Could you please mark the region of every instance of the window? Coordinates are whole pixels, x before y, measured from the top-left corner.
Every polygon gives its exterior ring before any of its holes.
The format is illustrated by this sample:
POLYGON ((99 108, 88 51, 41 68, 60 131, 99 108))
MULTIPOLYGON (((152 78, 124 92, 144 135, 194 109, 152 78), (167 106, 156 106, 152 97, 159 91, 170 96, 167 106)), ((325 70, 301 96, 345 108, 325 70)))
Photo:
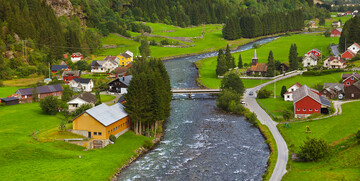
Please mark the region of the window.
POLYGON ((351 97, 354 97, 354 94, 352 92, 351 97))
POLYGON ((306 111, 306 109, 303 109, 303 111, 306 111))
POLYGON ((288 96, 287 94, 287 98, 290 98, 289 94, 288 96))
POLYGON ((116 131, 118 128, 119 127, 116 127, 116 131))
POLYGON ((315 111, 318 111, 318 109, 315 109, 315 111))
POLYGON ((108 134, 110 134, 110 131, 108 131, 108 134))
POLYGON ((351 80, 354 80, 353 76, 352 78, 351 76, 351 80))
POLYGON ((309 111, 312 111, 312 109, 309 109, 309 111))
POLYGON ((346 85, 350 85, 350 82, 346 82, 346 85))
POLYGON ((97 135, 97 132, 94 132, 93 135, 97 135))
POLYGON ((298 111, 300 111, 299 107, 297 110, 298 111))
POLYGON ((112 128, 111 130, 111 134, 113 132, 112 128))
POLYGON ((101 136, 102 134, 102 132, 98 132, 98 135, 101 136))

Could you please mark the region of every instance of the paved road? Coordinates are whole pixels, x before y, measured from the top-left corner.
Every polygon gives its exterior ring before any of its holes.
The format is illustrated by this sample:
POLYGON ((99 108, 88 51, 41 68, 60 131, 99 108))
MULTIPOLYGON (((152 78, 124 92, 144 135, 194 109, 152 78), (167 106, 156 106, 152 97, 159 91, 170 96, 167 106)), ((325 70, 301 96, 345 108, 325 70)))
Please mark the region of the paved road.
POLYGON ((260 90, 263 87, 276 81, 288 78, 294 76, 298 75, 302 72, 297 72, 299 73, 296 73, 284 76, 260 85, 256 87, 249 89, 247 89, 245 93, 244 98, 246 105, 251 111, 256 113, 257 117, 261 123, 267 126, 273 135, 277 145, 278 151, 278 155, 276 164, 274 170, 270 179, 270 181, 280 181, 285 173, 286 173, 286 167, 288 159, 288 148, 286 143, 276 126, 278 123, 272 120, 270 116, 263 110, 257 102, 256 99, 256 91, 260 90), (255 92, 253 96, 250 96, 249 93, 251 91, 255 92))
POLYGON ((332 52, 334 56, 338 56, 340 53, 338 49, 338 45, 333 45, 332 47, 331 45, 332 52))

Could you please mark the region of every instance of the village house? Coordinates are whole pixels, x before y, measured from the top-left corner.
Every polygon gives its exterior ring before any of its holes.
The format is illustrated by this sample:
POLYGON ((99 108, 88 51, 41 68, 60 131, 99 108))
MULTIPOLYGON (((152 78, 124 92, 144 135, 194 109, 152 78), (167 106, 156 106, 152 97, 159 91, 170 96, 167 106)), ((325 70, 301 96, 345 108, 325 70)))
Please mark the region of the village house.
POLYGON ((86 92, 91 92, 94 86, 94 81, 93 83, 92 79, 79 78, 75 78, 69 82, 69 85, 71 89, 75 92, 85 91, 86 92))
POLYGON ((252 59, 252 65, 251 67, 247 69, 246 73, 248 76, 255 75, 259 75, 264 76, 266 75, 268 66, 264 63, 258 63, 258 58, 256 52, 256 48, 254 54, 254 55, 252 59))
POLYGON ((346 61, 343 59, 339 57, 336 57, 332 56, 325 60, 323 65, 325 68, 332 69, 344 69, 346 66, 346 61))
POLYGON ((358 10, 354 10, 352 14, 353 16, 353 17, 358 15, 359 11, 358 13, 358 10))
POLYGON ((332 23, 332 27, 339 28, 341 27, 341 22, 339 21, 333 21, 332 23))
POLYGON ((293 101, 293 92, 300 88, 301 87, 303 86, 299 83, 297 81, 296 83, 288 88, 286 93, 284 95, 284 101, 293 101))
POLYGON ((71 56, 71 61, 75 63, 78 61, 83 60, 83 55, 81 53, 77 52, 78 53, 73 53, 71 56))
POLYGON ((304 55, 302 62, 303 67, 309 67, 316 66, 318 61, 317 55, 316 57, 312 52, 309 55, 308 53, 304 55))
POLYGON ((116 56, 106 56, 104 59, 104 61, 110 61, 116 63, 118 65, 120 65, 120 58, 119 58, 116 56))
POLYGON ((360 78, 360 74, 359 74, 356 72, 355 72, 351 74, 343 74, 341 75, 343 82, 345 88, 351 86, 354 82, 359 80, 360 78))
POLYGON ((107 59, 109 60, 99 61, 93 61, 91 65, 91 72, 96 73, 103 73, 110 72, 116 69, 119 65, 114 59, 107 59))
POLYGON ((62 95, 63 88, 58 84, 54 85, 43 86, 35 88, 36 89, 38 89, 35 92, 34 88, 30 88, 18 89, 13 96, 19 98, 19 102, 22 103, 31 103, 32 101, 32 97, 34 93, 38 93, 38 95, 37 95, 39 99, 42 99, 50 95, 55 96, 61 97, 62 95))
POLYGON ((81 74, 81 71, 80 70, 77 70, 73 71, 65 71, 62 73, 62 77, 63 81, 67 84, 72 80, 75 78, 80 78, 81 74))
POLYGON ((19 98, 15 97, 6 97, 8 98, 4 98, 0 99, 0 103, 2 103, 8 105, 14 105, 19 104, 19 98))
POLYGON ((336 29, 335 29, 331 31, 331 35, 329 36, 334 37, 340 37, 342 32, 342 28, 338 28, 336 29))
POLYGON ((121 77, 126 75, 127 71, 129 68, 127 67, 117 67, 114 72, 115 74, 115 76, 116 78, 121 77))
POLYGON ((335 99, 337 98, 342 99, 344 94, 344 84, 340 83, 324 83, 323 90, 320 92, 322 96, 324 96, 329 99, 335 99))
POLYGON ((305 118, 315 113, 322 114, 320 113, 328 114, 328 109, 331 105, 331 102, 327 99, 326 98, 321 96, 319 92, 315 93, 314 90, 310 89, 308 86, 304 85, 301 87, 293 93, 293 102, 294 108, 295 118, 305 118))
POLYGON ((51 72, 53 73, 57 73, 58 71, 62 71, 62 70, 66 71, 70 71, 71 69, 67 66, 69 65, 52 65, 51 68, 51 72))
POLYGON ((348 99, 359 99, 360 97, 360 81, 356 81, 356 82, 349 86, 345 87, 345 98, 348 99))
POLYGON ((321 51, 316 48, 313 49, 307 52, 308 55, 312 54, 317 57, 321 57, 321 53, 322 55, 321 51))
POLYGON ((111 92, 123 94, 125 94, 127 93, 127 89, 129 85, 132 78, 132 75, 130 75, 126 76, 120 77, 106 84, 110 86, 109 87, 108 91, 111 92))
POLYGON ((352 15, 352 12, 351 11, 347 11, 346 14, 347 15, 352 15))
POLYGON ((121 66, 125 66, 131 63, 132 61, 133 63, 133 53, 131 51, 127 50, 125 52, 119 55, 118 56, 119 60, 120 58, 120 64, 121 66))
POLYGON ((114 104, 116 105, 109 106, 105 104, 102 104, 87 110, 73 120, 73 129, 71 132, 85 136, 94 140, 98 140, 96 144, 98 145, 94 148, 101 148, 106 146, 110 142, 109 139, 110 135, 115 135, 113 136, 119 137, 130 129, 131 124, 130 119, 128 115, 124 110, 124 106, 119 103, 114 104))
POLYGON ((353 44, 346 49, 348 50, 344 52, 341 56, 342 58, 347 59, 351 59, 358 53, 360 49, 360 45, 359 45, 356 43, 353 44))
POLYGON ((88 92, 83 92, 83 93, 73 96, 69 102, 66 103, 69 105, 68 110, 71 112, 75 111, 76 109, 85 104, 89 104, 93 106, 94 107, 97 101, 97 100, 96 96, 88 92))
POLYGON ((276 70, 282 73, 284 73, 288 71, 289 69, 289 62, 285 62, 280 64, 276 67, 276 70))

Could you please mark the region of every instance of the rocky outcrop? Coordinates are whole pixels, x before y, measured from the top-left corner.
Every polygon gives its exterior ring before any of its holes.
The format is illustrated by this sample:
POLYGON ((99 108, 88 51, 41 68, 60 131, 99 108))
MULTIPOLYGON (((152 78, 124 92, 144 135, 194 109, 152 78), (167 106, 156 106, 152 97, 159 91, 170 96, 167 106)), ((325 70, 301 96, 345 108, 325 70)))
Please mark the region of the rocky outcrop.
POLYGON ((75 9, 70 1, 71 0, 46 0, 47 4, 51 6, 55 13, 57 17, 64 16, 70 17, 73 16, 77 16, 80 18, 81 22, 81 23, 84 27, 86 24, 86 20, 87 18, 83 13, 80 6, 76 9, 75 9))

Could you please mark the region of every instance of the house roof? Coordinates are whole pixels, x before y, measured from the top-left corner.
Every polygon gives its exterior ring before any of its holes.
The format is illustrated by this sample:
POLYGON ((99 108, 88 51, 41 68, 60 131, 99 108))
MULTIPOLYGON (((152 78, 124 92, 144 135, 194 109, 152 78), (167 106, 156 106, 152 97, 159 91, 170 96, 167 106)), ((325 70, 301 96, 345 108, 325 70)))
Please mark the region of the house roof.
POLYGON ((7 102, 10 101, 19 100, 19 98, 15 97, 9 97, 5 98, 1 98, 1 101, 7 102))
POLYGON ((92 79, 78 78, 74 78, 73 80, 78 83, 85 84, 89 84, 91 80, 92 79))
POLYGON ((356 72, 355 72, 351 74, 342 74, 341 76, 344 82, 346 80, 350 77, 355 77, 356 79, 360 79, 360 74, 356 72))
POLYGON ((69 102, 77 98, 79 98, 89 103, 94 103, 94 105, 97 101, 97 100, 96 96, 88 92, 83 92, 83 93, 73 96, 69 102))
POLYGON ((127 75, 129 76, 120 77, 108 83, 108 85, 114 82, 115 81, 119 81, 123 83, 128 86, 129 86, 131 80, 133 76, 131 75, 127 75))
MULTIPOLYGON (((52 85, 37 87, 37 90, 39 94, 49 93, 62 91, 64 89, 58 84, 54 85, 52 85)), ((26 88, 24 89, 18 89, 17 92, 19 92, 20 95, 32 95, 33 93, 33 89, 35 88, 26 88)))
POLYGON ((291 87, 295 85, 300 88, 301 87, 303 86, 299 83, 297 82, 291 86, 289 87, 291 87))
POLYGON ((126 73, 128 69, 128 67, 117 67, 115 70, 115 74, 119 74, 126 73))
POLYGON ((310 97, 311 98, 317 102, 323 105, 330 106, 330 101, 329 101, 325 98, 322 97, 316 93, 306 85, 303 85, 303 86, 296 90, 293 94, 293 100, 294 104, 299 101, 306 97, 310 97))
POLYGON ((72 75, 75 76, 80 76, 81 72, 80 70, 76 70, 72 71, 64 71, 62 75, 63 77, 66 76, 72 75))
POLYGON ((334 61, 332 60, 337 60, 344 64, 347 62, 342 58, 340 57, 336 57, 332 56, 333 57, 328 58, 329 62, 334 61))
POLYGON ((75 52, 77 53, 73 53, 72 56, 74 56, 79 57, 83 55, 79 52, 75 52))
POLYGON ((249 70, 249 71, 260 72, 266 72, 268 67, 267 67, 266 63, 257 63, 256 65, 252 65, 250 69, 249 70))
POLYGON ((91 66, 95 66, 95 64, 97 64, 101 65, 105 63, 107 61, 103 61, 95 60, 96 61, 92 61, 91 66))
POLYGON ((52 71, 58 71, 63 70, 68 68, 68 66, 66 65, 52 65, 51 70, 52 71))
POLYGON ((99 122, 105 126, 108 126, 128 116, 124 109, 124 106, 119 103, 117 103, 111 106, 109 106, 103 103, 103 104, 97 106, 90 109, 86 110, 86 112, 99 122))
POLYGON ((125 52, 120 55, 124 56, 126 58, 131 58, 131 54, 130 56, 129 54, 125 52))
POLYGON ((344 84, 340 83, 324 83, 323 89, 327 89, 327 88, 331 90, 342 91, 344 90, 344 84))
POLYGON ((319 53, 321 53, 321 51, 319 49, 315 48, 314 48, 309 51, 307 52, 309 53, 313 51, 313 50, 319 53))
POLYGON ((353 45, 358 46, 356 47, 360 48, 360 45, 355 42, 354 43, 353 45))
POLYGON ((106 56, 104 60, 109 60, 116 61, 114 60, 119 57, 116 56, 106 56))
POLYGON ((125 101, 125 97, 123 96, 121 96, 118 101, 117 103, 121 103, 125 101))

